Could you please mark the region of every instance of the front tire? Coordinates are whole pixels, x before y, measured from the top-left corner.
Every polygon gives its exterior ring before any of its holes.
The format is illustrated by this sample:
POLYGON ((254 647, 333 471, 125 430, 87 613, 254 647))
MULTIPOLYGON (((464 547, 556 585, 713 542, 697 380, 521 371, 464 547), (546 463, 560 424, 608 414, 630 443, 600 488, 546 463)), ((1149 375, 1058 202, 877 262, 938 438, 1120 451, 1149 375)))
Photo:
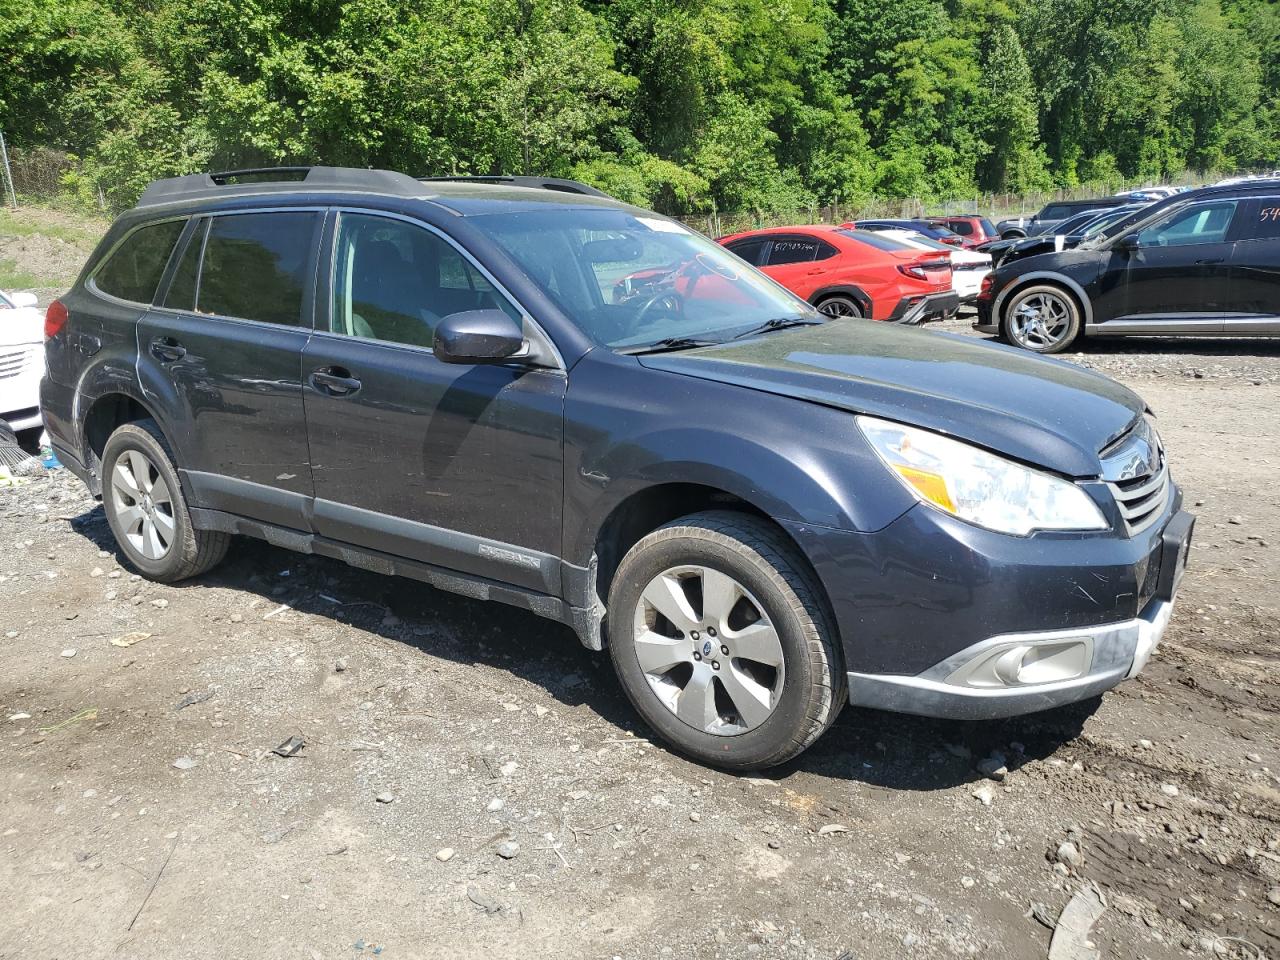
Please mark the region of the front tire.
POLYGON ((175 582, 207 572, 224 558, 230 542, 230 534, 194 528, 167 441, 153 420, 144 420, 119 426, 108 439, 102 455, 102 493, 105 513, 114 537, 130 565, 152 581, 175 582))
POLYGON ((670 523, 643 537, 622 559, 609 593, 608 636, 612 661, 629 699, 651 727, 676 749, 703 763, 740 770, 770 767, 797 756, 831 725, 846 700, 844 667, 825 599, 796 549, 774 526, 754 517, 725 510, 696 514, 670 523))
POLYGON ((1009 343, 1040 354, 1056 354, 1068 348, 1079 336, 1081 329, 1080 309, 1074 297, 1062 286, 1050 283, 1030 286, 1018 292, 1004 308, 1001 321, 1001 335, 1009 343))

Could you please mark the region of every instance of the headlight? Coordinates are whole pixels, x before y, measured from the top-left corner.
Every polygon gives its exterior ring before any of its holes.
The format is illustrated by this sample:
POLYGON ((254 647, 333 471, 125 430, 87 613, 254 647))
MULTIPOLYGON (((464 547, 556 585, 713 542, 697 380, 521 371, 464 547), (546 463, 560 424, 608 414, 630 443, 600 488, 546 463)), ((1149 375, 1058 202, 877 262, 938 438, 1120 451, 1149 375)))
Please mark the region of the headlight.
POLYGON ((917 499, 971 523, 998 532, 1023 536, 1037 530, 1104 530, 1110 526, 1093 500, 1076 484, 1014 463, 971 445, 935 433, 869 417, 857 417, 857 423, 877 453, 917 499))

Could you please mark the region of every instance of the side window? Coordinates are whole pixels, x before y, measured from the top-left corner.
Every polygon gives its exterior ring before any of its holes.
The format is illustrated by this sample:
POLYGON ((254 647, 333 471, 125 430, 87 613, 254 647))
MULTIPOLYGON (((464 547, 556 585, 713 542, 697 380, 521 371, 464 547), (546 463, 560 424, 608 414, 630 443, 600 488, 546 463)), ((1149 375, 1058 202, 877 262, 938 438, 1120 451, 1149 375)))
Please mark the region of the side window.
POLYGON ((143 304, 151 304, 172 250, 185 224, 185 220, 179 219, 143 226, 130 234, 114 251, 93 277, 93 284, 102 292, 121 299, 143 304))
POLYGON ((312 250, 317 214, 309 212, 275 212, 212 217, 205 243, 196 306, 198 312, 298 327, 302 323, 301 311, 307 280, 307 266, 312 250))
POLYGON ((836 255, 839 251, 833 246, 824 242, 819 242, 817 252, 814 259, 818 261, 825 260, 836 255))
POLYGON ((1237 235, 1241 241, 1256 240, 1271 240, 1280 239, 1280 196, 1260 198, 1253 203, 1250 213, 1237 235))
POLYGON ((768 266, 774 266, 813 261, 816 257, 819 246, 819 241, 810 238, 792 237, 775 238, 769 254, 768 266))
POLYGON ((945 223, 946 227, 955 233, 964 236, 971 236, 974 232, 974 226, 970 221, 964 220, 950 220, 945 223))
POLYGON ((750 239, 735 242, 727 245, 727 249, 753 266, 763 266, 763 256, 767 241, 763 239, 750 239))
POLYGON ((475 309, 501 309, 518 321, 521 314, 457 249, 434 233, 408 222, 373 215, 342 214, 339 220, 335 248, 330 329, 337 333, 427 348, 432 346, 436 324, 448 314, 475 309))
POLYGON ((1199 204, 1179 210, 1140 231, 1139 240, 1143 246, 1159 247, 1214 243, 1225 241, 1238 201, 1228 200, 1209 203, 1199 204))
POLYGON ((208 228, 208 220, 199 223, 189 239, 165 297, 164 306, 184 310, 194 310, 200 263, 204 248, 204 243, 208 228))

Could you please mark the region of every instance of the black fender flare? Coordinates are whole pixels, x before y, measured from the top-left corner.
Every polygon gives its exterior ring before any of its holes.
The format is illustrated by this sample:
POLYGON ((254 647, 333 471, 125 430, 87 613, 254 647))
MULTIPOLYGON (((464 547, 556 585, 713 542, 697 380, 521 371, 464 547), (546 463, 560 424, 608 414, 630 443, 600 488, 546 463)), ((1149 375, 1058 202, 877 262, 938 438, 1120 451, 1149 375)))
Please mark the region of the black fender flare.
POLYGON ((808 302, 816 306, 823 298, 836 294, 850 296, 858 302, 864 317, 870 317, 872 312, 872 298, 859 287, 853 284, 842 283, 822 287, 812 293, 808 298, 808 302))

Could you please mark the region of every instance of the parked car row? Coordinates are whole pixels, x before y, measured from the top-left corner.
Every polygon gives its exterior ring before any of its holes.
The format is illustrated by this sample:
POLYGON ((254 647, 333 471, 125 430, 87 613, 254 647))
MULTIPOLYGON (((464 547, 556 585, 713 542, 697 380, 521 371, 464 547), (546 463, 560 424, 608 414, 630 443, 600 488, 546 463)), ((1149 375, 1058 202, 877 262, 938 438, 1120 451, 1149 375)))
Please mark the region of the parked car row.
POLYGON ((1145 205, 1119 208, 1099 229, 1074 243, 1044 252, 1027 251, 1020 257, 1005 256, 983 286, 978 301, 977 330, 996 334, 1013 344, 1042 354, 1064 351, 1081 336, 1170 335, 1231 336, 1280 336, 1280 180, 1253 179, 1174 194, 1145 205))
POLYGON ((857 221, 834 226, 824 225, 769 228, 722 237, 721 244, 831 317, 862 317, 913 325, 952 316, 962 303, 974 303, 991 265, 991 256, 950 244, 946 240, 929 237, 943 232, 908 220, 909 228, 889 225, 895 221, 857 221))

